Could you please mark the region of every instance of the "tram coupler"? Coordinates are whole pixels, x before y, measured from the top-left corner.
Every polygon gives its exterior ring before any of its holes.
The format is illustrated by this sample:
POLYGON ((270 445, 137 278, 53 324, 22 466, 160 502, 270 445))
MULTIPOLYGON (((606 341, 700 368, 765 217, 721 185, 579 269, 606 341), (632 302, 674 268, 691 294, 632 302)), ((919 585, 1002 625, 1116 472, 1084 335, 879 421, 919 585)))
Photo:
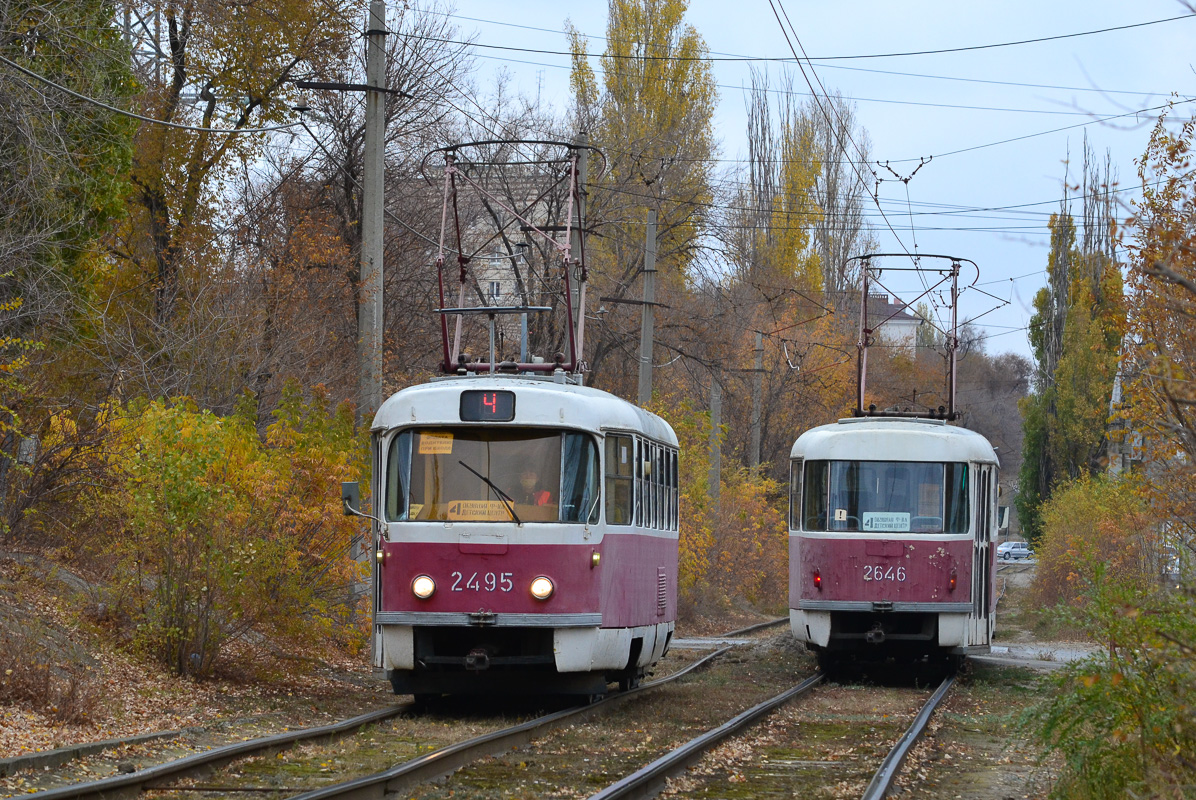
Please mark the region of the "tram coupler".
POLYGON ((483 648, 475 648, 469 652, 465 658, 464 665, 467 670, 474 671, 483 671, 488 669, 490 665, 488 652, 483 648))
POLYGON ((866 632, 864 637, 866 642, 870 644, 877 645, 881 644, 885 641, 886 633, 878 622, 873 628, 866 632))

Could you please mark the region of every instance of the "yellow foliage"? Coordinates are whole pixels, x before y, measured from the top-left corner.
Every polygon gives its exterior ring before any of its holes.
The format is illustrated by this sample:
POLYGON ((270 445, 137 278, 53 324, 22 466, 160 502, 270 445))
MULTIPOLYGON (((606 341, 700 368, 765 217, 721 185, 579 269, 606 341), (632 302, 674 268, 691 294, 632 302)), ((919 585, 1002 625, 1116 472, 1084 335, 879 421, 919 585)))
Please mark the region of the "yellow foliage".
POLYGON ((1146 508, 1133 483, 1099 476, 1087 476, 1056 490, 1043 507, 1043 536, 1036 549, 1038 561, 1034 591, 1042 605, 1079 602, 1089 587, 1089 578, 1093 576, 1097 565, 1104 566, 1104 580, 1150 585, 1153 581, 1147 556, 1154 533, 1146 508))
POLYGON ((114 601, 136 624, 136 644, 182 674, 209 671, 223 647, 251 636, 303 639, 305 649, 327 642, 361 639, 363 631, 343 623, 353 618, 354 588, 365 578, 365 567, 353 559, 352 542, 362 531, 356 519, 342 516, 338 483, 356 475, 363 461, 347 407, 330 414, 324 393, 308 404, 291 386, 263 444, 248 413, 219 418, 183 399, 109 408, 110 448, 105 452, 114 484, 98 498, 99 509, 113 535, 100 545, 118 566, 121 581, 114 601))

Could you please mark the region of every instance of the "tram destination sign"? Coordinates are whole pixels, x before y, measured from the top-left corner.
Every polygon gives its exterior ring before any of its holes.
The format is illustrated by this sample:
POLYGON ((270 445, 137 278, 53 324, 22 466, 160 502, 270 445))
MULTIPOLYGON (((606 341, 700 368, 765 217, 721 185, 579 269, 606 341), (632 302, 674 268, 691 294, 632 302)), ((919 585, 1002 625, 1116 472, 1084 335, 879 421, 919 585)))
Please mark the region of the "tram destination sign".
POLYGON ((504 391, 467 390, 462 392, 460 400, 460 412, 459 416, 461 421, 493 421, 502 422, 514 420, 515 410, 515 392, 504 391))

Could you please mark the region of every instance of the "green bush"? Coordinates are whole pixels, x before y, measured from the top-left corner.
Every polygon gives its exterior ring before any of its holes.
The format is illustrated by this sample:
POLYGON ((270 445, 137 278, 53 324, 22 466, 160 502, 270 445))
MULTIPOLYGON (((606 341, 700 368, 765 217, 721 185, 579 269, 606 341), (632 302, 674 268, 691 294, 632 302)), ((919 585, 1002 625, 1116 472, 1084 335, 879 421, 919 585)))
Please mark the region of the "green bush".
POLYGON ((1104 565, 1094 565, 1083 607, 1073 613, 1074 621, 1107 646, 1098 655, 1063 669, 1054 678, 1057 690, 1032 716, 1043 745, 1063 756, 1066 767, 1052 795, 1067 798, 1187 797, 1196 783, 1196 650, 1196 610, 1191 592, 1148 592, 1121 582, 1107 581, 1104 565))
POLYGON ((112 411, 110 423, 116 444, 110 456, 116 487, 102 494, 101 509, 110 529, 104 545, 118 576, 115 605, 131 623, 133 645, 180 674, 210 673, 223 649, 233 643, 298 642, 308 656, 329 642, 360 646, 364 636, 352 613, 366 568, 352 558, 353 539, 363 531, 358 520, 342 516, 338 482, 355 477, 362 468, 363 451, 354 435, 351 410, 346 407, 330 412, 322 392, 309 402, 291 385, 263 442, 257 434, 252 406, 245 402, 233 416, 220 418, 185 401, 144 403, 112 411))
POLYGON ((1034 587, 1035 597, 1042 606, 1081 602, 1091 581, 1093 565, 1104 565, 1104 581, 1119 581, 1137 584, 1157 582, 1157 576, 1151 576, 1151 567, 1155 562, 1150 556, 1158 535, 1144 501, 1132 480, 1085 476, 1069 484, 1056 488, 1051 498, 1041 506, 1042 534, 1035 548, 1038 563, 1034 587))
POLYGON ((1059 615, 1103 647, 1096 655, 1059 671, 1053 679, 1057 689, 1029 718, 1046 750, 1061 755, 1066 766, 1052 793, 1058 798, 1190 797, 1196 777, 1196 614, 1193 589, 1167 585, 1146 566, 1159 534, 1150 524, 1142 501, 1129 483, 1101 478, 1082 480, 1056 492, 1044 508, 1044 541, 1039 550, 1039 596, 1057 602, 1059 615))

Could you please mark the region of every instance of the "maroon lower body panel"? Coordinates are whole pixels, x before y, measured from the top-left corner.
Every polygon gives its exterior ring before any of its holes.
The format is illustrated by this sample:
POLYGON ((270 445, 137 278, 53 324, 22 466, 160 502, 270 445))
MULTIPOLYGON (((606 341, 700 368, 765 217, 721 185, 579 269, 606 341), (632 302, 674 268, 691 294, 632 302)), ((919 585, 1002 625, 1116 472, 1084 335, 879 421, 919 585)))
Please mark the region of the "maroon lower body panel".
POLYGON ((485 613, 513 615, 601 614, 601 627, 650 626, 676 618, 678 540, 639 534, 607 534, 600 542, 571 544, 497 543, 464 539, 460 542, 389 542, 382 545, 383 559, 379 573, 380 593, 379 612, 433 613, 485 613), (412 594, 412 581, 421 574, 431 578, 437 586, 433 596, 422 600, 412 594), (529 590, 533 579, 547 576, 556 588, 547 600, 536 600, 529 590))
POLYGON ((794 536, 790 538, 790 606, 797 609, 809 603, 877 603, 886 604, 971 603, 973 541, 969 538, 948 540, 937 538, 811 538, 794 536))

